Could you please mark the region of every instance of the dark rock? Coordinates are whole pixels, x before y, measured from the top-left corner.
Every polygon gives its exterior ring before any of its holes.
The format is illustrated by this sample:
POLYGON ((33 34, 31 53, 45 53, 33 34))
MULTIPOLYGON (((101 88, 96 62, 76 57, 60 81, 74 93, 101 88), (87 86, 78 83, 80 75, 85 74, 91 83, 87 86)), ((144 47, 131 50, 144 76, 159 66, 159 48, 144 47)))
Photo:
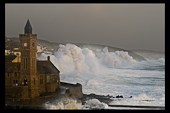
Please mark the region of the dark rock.
POLYGON ((116 98, 123 98, 123 96, 122 95, 118 96, 120 95, 116 96, 116 98))
POLYGON ((120 98, 123 98, 123 96, 120 96, 120 98))
POLYGON ((96 96, 94 95, 96 94, 92 93, 88 96, 96 96))

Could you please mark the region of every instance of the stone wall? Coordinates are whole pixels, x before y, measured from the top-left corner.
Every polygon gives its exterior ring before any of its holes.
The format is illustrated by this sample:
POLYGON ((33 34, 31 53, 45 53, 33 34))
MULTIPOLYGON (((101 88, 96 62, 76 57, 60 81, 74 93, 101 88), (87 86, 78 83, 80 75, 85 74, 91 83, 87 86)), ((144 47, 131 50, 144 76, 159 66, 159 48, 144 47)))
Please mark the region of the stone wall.
POLYGON ((14 98, 28 98, 29 96, 28 86, 18 86, 16 87, 5 87, 5 97, 14 98))
POLYGON ((18 83, 18 85, 20 85, 19 82, 20 73, 17 72, 17 76, 15 78, 14 76, 14 72, 12 73, 5 73, 5 86, 15 86, 15 84, 13 82, 14 79, 16 84, 16 79, 18 83), (8 75, 9 75, 9 76, 8 77, 8 75))
POLYGON ((61 86, 67 87, 68 89, 67 88, 66 93, 70 95, 71 96, 75 97, 76 98, 81 98, 83 96, 82 89, 82 85, 78 83, 77 84, 73 84, 62 82, 60 82, 61 86))
POLYGON ((38 83, 39 81, 39 90, 40 94, 47 92, 46 91, 46 79, 45 81, 46 77, 45 74, 41 74, 38 75, 39 77, 40 78, 40 75, 43 75, 43 84, 40 84, 40 79, 39 80, 38 83))
POLYGON ((56 90, 57 88, 58 90, 58 82, 54 83, 47 83, 47 92, 55 92, 56 90))
MULTIPOLYGON (((47 92, 55 92, 57 88, 58 90, 60 87, 60 83, 59 74, 56 73, 57 77, 57 82, 52 82, 52 78, 50 81, 50 83, 47 83, 46 78, 46 74, 42 74, 40 74, 38 75, 39 77, 40 78, 40 75, 44 75, 43 76, 43 83, 44 84, 39 84, 39 90, 40 94, 47 92)), ((53 74, 47 74, 48 75, 55 75, 53 74)), ((40 83, 40 79, 39 79, 38 83, 39 82, 40 83)))
POLYGON ((39 89, 37 86, 36 88, 29 90, 29 95, 30 93, 29 97, 33 98, 38 97, 40 96, 39 89))

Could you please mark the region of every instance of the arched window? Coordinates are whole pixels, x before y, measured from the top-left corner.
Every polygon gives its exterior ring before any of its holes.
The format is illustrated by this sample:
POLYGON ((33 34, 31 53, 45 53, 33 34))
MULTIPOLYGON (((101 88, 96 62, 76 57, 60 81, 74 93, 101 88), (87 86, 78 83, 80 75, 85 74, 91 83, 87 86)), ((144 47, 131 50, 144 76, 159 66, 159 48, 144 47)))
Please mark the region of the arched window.
POLYGON ((17 72, 14 72, 14 77, 17 77, 17 72))
POLYGON ((33 78, 34 80, 34 85, 35 83, 35 78, 33 78))
POLYGON ((27 79, 25 77, 24 81, 24 85, 27 85, 27 79))
POLYGON ((43 75, 40 75, 40 84, 43 84, 43 75))

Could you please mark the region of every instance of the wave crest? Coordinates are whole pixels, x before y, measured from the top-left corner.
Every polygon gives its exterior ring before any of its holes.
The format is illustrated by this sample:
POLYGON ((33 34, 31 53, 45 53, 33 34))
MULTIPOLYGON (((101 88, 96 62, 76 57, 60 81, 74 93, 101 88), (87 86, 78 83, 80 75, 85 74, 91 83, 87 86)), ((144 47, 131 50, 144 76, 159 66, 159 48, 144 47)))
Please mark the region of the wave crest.
MULTIPOLYGON (((81 49, 81 48, 73 44, 68 44, 64 45, 60 44, 59 47, 58 51, 53 55, 49 55, 51 60, 58 69, 63 73, 70 72, 75 70, 81 72, 95 72, 97 69, 105 67, 117 67, 131 63, 135 63, 136 61, 127 53, 129 52, 120 51, 112 52, 108 52, 108 47, 102 48, 104 49, 99 51, 99 50, 95 53, 91 50, 87 48, 85 48, 81 49)), ((39 57, 36 57, 41 60, 46 60, 47 58, 47 54, 42 53, 39 57)))

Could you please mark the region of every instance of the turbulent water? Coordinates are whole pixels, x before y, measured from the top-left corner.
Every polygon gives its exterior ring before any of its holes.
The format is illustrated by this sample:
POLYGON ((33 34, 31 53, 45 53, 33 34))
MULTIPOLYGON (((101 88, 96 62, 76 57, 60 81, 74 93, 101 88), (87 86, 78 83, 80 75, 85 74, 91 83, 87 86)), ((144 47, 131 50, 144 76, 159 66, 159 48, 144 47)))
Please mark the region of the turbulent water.
MULTIPOLYGON (((65 82, 76 83, 81 83, 83 87, 83 93, 88 94, 93 93, 101 95, 109 95, 107 94, 114 96, 121 95, 125 98, 120 99, 112 98, 114 100, 109 104, 116 105, 138 105, 161 106, 165 106, 165 59, 161 58, 145 61, 138 62, 133 59, 134 58, 127 53, 129 52, 124 51, 108 52, 108 48, 106 47, 102 50, 98 50, 95 53, 91 50, 87 48, 82 49, 75 45, 71 44, 64 45, 59 45, 58 51, 53 55, 46 54, 42 53, 37 59, 46 60, 49 55, 50 59, 59 70, 61 71, 60 76, 61 81, 65 82), (126 98, 131 96, 133 98, 126 98)), ((95 100, 91 101, 95 103, 100 103, 95 100)), ((102 103, 102 105, 107 106, 102 103)))

